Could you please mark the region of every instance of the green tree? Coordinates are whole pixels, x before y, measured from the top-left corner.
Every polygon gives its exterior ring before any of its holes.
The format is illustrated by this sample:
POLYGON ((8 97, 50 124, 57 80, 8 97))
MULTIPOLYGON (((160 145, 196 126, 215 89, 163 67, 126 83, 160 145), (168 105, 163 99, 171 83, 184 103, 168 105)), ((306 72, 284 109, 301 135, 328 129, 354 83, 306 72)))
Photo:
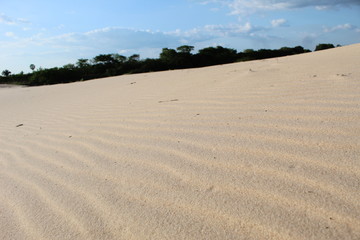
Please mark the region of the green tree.
POLYGON ((160 54, 160 59, 164 61, 165 62, 169 63, 173 61, 177 54, 177 53, 174 49, 164 48, 163 48, 161 53, 160 54))
POLYGON ((131 55, 128 59, 129 62, 136 62, 140 61, 140 55, 138 54, 135 54, 131 55))
POLYGON ((35 69, 35 65, 34 64, 30 64, 30 66, 29 66, 32 71, 36 70, 35 69))
POLYGON ((113 54, 101 54, 97 56, 93 59, 95 63, 100 64, 107 64, 116 62, 117 61, 113 58, 113 54))
POLYGON ((294 52, 294 53, 298 54, 306 52, 305 51, 305 49, 301 46, 297 46, 293 48, 294 52))
POLYGON ((86 59, 78 59, 78 60, 76 64, 77 67, 82 68, 86 67, 90 65, 88 61, 90 60, 86 59))
POLYGON ((334 48, 336 47, 332 44, 327 44, 321 43, 323 44, 318 44, 315 49, 315 51, 323 50, 333 48, 334 48))
POLYGON ((5 69, 6 70, 2 71, 2 75, 6 77, 10 76, 11 72, 9 70, 5 69))
POLYGON ((222 46, 217 46, 216 48, 214 47, 210 47, 199 50, 198 54, 199 60, 203 66, 209 65, 222 64, 234 62, 237 58, 237 51, 233 49, 221 47, 222 46))
POLYGON ((67 64, 63 66, 64 69, 71 70, 75 69, 75 65, 73 64, 67 64))
POLYGON ((129 62, 136 62, 140 61, 140 55, 138 54, 135 54, 131 55, 128 59, 129 62))
POLYGON ((246 54, 253 53, 254 53, 254 50, 252 49, 246 49, 242 52, 246 54))
POLYGON ((119 54, 112 54, 113 59, 117 62, 119 63, 123 63, 128 59, 124 56, 119 54))
POLYGON ((193 51, 194 50, 194 46, 184 45, 183 46, 179 46, 177 49, 177 50, 179 53, 183 53, 190 54, 192 50, 193 51))

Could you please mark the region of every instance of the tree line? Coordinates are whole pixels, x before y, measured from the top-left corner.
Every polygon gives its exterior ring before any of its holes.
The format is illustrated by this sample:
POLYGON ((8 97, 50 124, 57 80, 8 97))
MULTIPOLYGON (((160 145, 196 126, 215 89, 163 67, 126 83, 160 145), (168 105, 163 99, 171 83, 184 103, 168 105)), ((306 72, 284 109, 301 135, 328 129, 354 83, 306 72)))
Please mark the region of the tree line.
MULTIPOLYGON (((311 51, 298 46, 292 48, 288 47, 283 47, 275 50, 265 49, 255 50, 251 49, 247 49, 242 52, 237 52, 235 49, 227 48, 220 46, 201 49, 195 54, 192 53, 194 46, 184 45, 175 49, 163 48, 158 58, 155 59, 149 58, 141 60, 138 54, 127 57, 117 54, 101 54, 91 59, 80 59, 74 64, 68 64, 61 67, 57 67, 46 69, 40 68, 36 70, 35 64, 30 64, 31 73, 26 73, 13 74, 8 70, 4 70, 0 79, 0 84, 19 84, 23 85, 34 86, 54 84, 88 80, 98 78, 127 74, 149 72, 176 69, 194 68, 229 63, 279 57, 304 53, 311 51)), ((316 51, 335 47, 333 44, 320 44, 316 46, 316 51)))

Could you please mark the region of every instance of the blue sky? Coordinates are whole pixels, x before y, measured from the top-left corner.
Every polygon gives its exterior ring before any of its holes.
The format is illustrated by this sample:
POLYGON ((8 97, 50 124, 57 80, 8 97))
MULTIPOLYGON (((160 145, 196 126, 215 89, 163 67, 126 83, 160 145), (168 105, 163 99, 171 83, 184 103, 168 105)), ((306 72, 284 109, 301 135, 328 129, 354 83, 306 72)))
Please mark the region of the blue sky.
POLYGON ((44 0, 13 0, 0 3, 0 70, 8 69, 14 73, 31 71, 28 66, 32 63, 39 67, 48 68, 76 62, 80 58, 90 59, 99 54, 118 53, 127 56, 140 53, 141 58, 157 58, 163 47, 174 48, 184 44, 195 46, 195 49, 219 45, 236 49, 240 51, 249 48, 257 49, 264 48, 277 48, 285 46, 293 47, 299 45, 312 50, 319 43, 329 43, 346 45, 360 42, 360 0, 213 0, 72 0, 52 1, 44 0))

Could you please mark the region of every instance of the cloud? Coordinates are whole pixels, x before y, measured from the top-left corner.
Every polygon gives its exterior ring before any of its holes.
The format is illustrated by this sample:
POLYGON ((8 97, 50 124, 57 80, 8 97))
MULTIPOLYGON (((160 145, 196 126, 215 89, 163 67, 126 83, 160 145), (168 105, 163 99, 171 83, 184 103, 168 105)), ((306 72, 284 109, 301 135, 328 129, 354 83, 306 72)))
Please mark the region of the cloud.
MULTIPOLYGON (((33 62, 40 66, 47 67, 60 66, 70 62, 74 63, 78 58, 91 58, 99 54, 114 53, 123 54, 129 56, 133 54, 140 54, 142 58, 152 58, 157 57, 163 47, 174 48, 185 44, 194 46, 198 49, 210 46, 220 45, 237 49, 252 48, 276 48, 284 46, 304 44, 306 48, 310 48, 316 43, 322 42, 325 37, 329 35, 341 35, 342 39, 339 38, 336 43, 346 44, 346 41, 341 40, 345 37, 335 31, 347 30, 351 30, 353 35, 360 31, 356 26, 349 24, 345 24, 323 28, 319 27, 315 31, 317 35, 311 35, 314 31, 304 34, 300 31, 278 35, 279 30, 276 27, 286 26, 288 20, 281 18, 267 21, 272 26, 264 27, 255 25, 249 21, 226 24, 207 25, 187 30, 177 30, 168 32, 115 27, 108 27, 96 29, 86 32, 76 32, 53 36, 48 37, 47 32, 38 30, 38 34, 32 35, 31 37, 21 37, 25 33, 15 35, 16 31, 11 30, 2 32, 7 38, 0 39, 0 51, 2 54, 0 57, 0 63, 10 64, 10 59, 12 59, 13 65, 20 70, 27 69, 29 63, 33 62), (24 64, 20 65, 21 60, 24 64)), ((9 19, 0 14, 0 22, 7 21, 7 24, 14 24, 15 20, 9 19)), ((255 2, 267 2, 263 1, 255 0, 255 2)), ((29 31, 25 34, 29 36, 29 31)))
MULTIPOLYGON (((77 59, 84 58, 91 58, 99 54, 115 53, 124 54, 127 56, 134 54, 140 54, 141 58, 153 58, 158 57, 162 48, 166 47, 171 48, 175 48, 189 42, 193 45, 193 41, 203 41, 207 39, 213 39, 215 35, 220 35, 221 28, 212 27, 208 26, 201 29, 196 29, 192 31, 182 31, 166 32, 115 27, 110 27, 95 29, 91 31, 70 33, 49 37, 46 33, 40 32, 30 37, 22 37, 16 36, 11 32, 7 33, 8 38, 0 39, 0 63, 11 67, 12 71, 19 71, 28 69, 28 64, 32 62, 39 66, 48 68, 76 62, 77 59)), ((245 31, 249 26, 244 25, 244 28, 238 31, 245 31)))
POLYGON ((6 24, 9 25, 13 25, 25 23, 29 23, 29 21, 25 19, 22 18, 14 19, 2 13, 0 15, 0 23, 6 24))
POLYGON ((275 19, 271 21, 271 24, 273 27, 277 27, 286 26, 287 21, 284 19, 275 19))
MULTIPOLYGON (((250 21, 242 24, 212 25, 208 25, 184 31, 178 30, 166 32, 115 27, 108 27, 80 33, 68 33, 60 35, 48 37, 42 32, 27 38, 18 38, 13 32, 8 32, 4 35, 12 39, 0 42, 0 49, 12 49, 17 52, 21 51, 52 52, 68 52, 81 57, 80 55, 94 56, 103 53, 112 53, 129 52, 133 50, 137 53, 136 49, 145 49, 148 54, 155 51, 149 49, 161 49, 164 47, 174 48, 184 44, 196 45, 201 42, 205 42, 223 38, 254 38, 270 29, 251 25, 250 21)), ((155 57, 145 55, 144 57, 155 57)))
POLYGON ((2 23, 6 24, 11 25, 15 24, 15 21, 11 18, 3 14, 0 14, 0 23, 2 23))
POLYGON ((249 22, 244 23, 217 25, 208 25, 185 31, 178 30, 166 33, 178 37, 180 40, 181 44, 191 45, 198 49, 205 48, 205 47, 222 45, 221 46, 239 49, 250 48, 266 48, 273 47, 272 44, 282 44, 283 42, 279 37, 268 35, 272 28, 267 28, 254 25, 249 22))
POLYGON ((246 36, 258 32, 259 32, 267 29, 255 26, 254 26, 249 22, 242 24, 238 24, 216 25, 207 25, 189 30, 185 31, 178 30, 165 33, 167 34, 181 38, 188 42, 205 41, 210 39, 226 37, 237 37, 246 36))
POLYGON ((178 43, 176 37, 163 33, 165 32, 146 30, 140 30, 127 28, 111 27, 106 28, 98 29, 81 34, 78 34, 76 39, 83 43, 91 44, 98 43, 94 46, 100 46, 97 44, 106 44, 112 48, 119 49, 134 49, 144 47, 150 47, 150 48, 169 45, 178 43))
POLYGON ((360 0, 316 0, 318 1, 310 0, 212 0, 210 1, 200 1, 204 4, 215 3, 226 5, 231 9, 231 13, 237 15, 235 14, 247 15, 259 11, 283 10, 288 9, 304 8, 309 7, 313 7, 320 10, 341 6, 341 7, 348 6, 360 6, 360 0))
POLYGON ((70 51, 75 50, 85 50, 91 53, 96 52, 115 52, 124 49, 135 49, 143 47, 155 47, 167 45, 177 40, 173 37, 161 32, 114 27, 105 27, 107 28, 96 29, 87 32, 77 33, 68 33, 51 37, 46 37, 41 34, 36 35, 26 40, 29 44, 35 44, 41 46, 45 46, 53 48, 62 49, 70 51))
POLYGON ((214 43, 225 46, 234 47, 242 47, 244 42, 260 41, 264 37, 260 35, 269 29, 253 26, 250 22, 241 24, 215 25, 208 25, 192 29, 186 31, 180 30, 166 32, 115 27, 109 27, 97 29, 86 32, 76 32, 53 36, 49 36, 44 32, 40 31, 36 34, 29 37, 20 37, 11 32, 4 33, 8 38, 0 39, 0 64, 2 60, 8 65, 12 61, 15 69, 26 69, 29 62, 35 62, 38 66, 47 67, 60 66, 70 62, 74 63, 78 58, 91 58, 99 54, 114 53, 125 54, 129 56, 133 54, 140 54, 142 58, 153 58, 157 57, 163 47, 174 48, 182 45, 187 44, 200 48, 207 47, 214 43), (24 63, 22 66, 19 59, 24 63))
POLYGON ((353 31, 358 32, 360 29, 355 26, 348 23, 340 25, 339 25, 332 27, 331 28, 325 27, 323 31, 326 33, 334 32, 340 30, 355 30, 353 31))
POLYGON ((7 37, 15 38, 17 36, 12 32, 6 32, 5 35, 7 37))
POLYGON ((155 31, 130 29, 114 27, 107 27, 86 32, 74 33, 68 33, 60 35, 48 37, 43 33, 39 33, 27 38, 22 38, 16 37, 11 31, 5 34, 10 40, 6 40, 0 41, 0 50, 5 51, 12 51, 13 53, 28 52, 33 52, 40 56, 43 53, 47 55, 58 53, 70 53, 75 59, 88 56, 94 56, 98 54, 109 53, 116 53, 124 50, 161 48, 167 46, 172 47, 179 46, 181 43, 178 37, 161 32, 155 31))
POLYGON ((245 24, 239 24, 219 25, 207 25, 201 28, 197 28, 197 32, 200 32, 207 35, 213 36, 217 36, 221 37, 226 36, 237 34, 249 33, 250 32, 254 29, 250 22, 246 22, 245 24))

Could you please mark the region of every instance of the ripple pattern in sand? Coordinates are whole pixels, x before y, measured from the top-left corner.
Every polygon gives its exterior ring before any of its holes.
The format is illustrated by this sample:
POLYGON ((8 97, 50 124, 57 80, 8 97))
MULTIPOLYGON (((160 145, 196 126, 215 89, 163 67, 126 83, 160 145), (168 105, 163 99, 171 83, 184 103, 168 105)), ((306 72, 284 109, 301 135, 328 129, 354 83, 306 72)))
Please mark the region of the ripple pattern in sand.
MULTIPOLYGON (((330 82, 301 75, 295 82, 282 75, 276 60, 251 65, 254 71, 249 74, 247 65, 235 64, 212 68, 137 75, 108 79, 101 85, 95 82, 53 87, 46 90, 55 92, 47 95, 42 88, 30 89, 27 96, 24 89, 13 89, 8 91, 19 91, 32 101, 7 110, 13 115, 1 113, 4 122, 0 129, 0 239, 360 239, 360 138, 360 84, 329 73, 330 82), (269 84, 263 80, 267 74, 277 75, 269 84), (93 94, 101 90, 107 93, 96 98, 93 94), (173 75, 175 84, 165 81, 173 75), (76 95, 78 91, 83 91, 83 99, 76 95), (163 83, 162 89, 150 86, 163 83), (33 111, 24 111, 34 103, 33 111), (45 96, 49 99, 43 103, 40 98, 45 96), (61 94, 66 96, 66 101, 61 101, 61 94), (193 86, 194 78, 201 79, 193 86)), ((360 77, 359 72, 353 72, 351 78, 360 77)))

